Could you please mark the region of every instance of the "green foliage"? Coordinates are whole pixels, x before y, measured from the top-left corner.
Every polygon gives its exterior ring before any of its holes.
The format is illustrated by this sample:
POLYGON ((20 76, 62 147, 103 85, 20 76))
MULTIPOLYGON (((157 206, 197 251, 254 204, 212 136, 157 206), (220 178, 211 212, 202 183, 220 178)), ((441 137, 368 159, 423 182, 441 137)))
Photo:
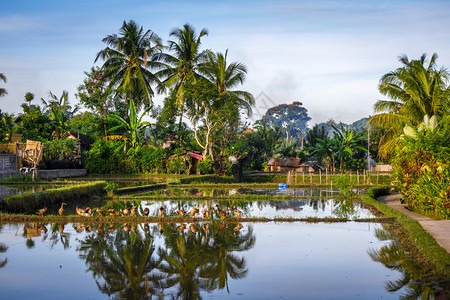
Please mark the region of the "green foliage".
POLYGON ((159 79, 150 71, 150 67, 156 64, 152 60, 162 47, 160 38, 155 33, 150 30, 144 31, 143 27, 138 25, 135 21, 131 20, 128 22, 124 21, 120 29, 118 34, 109 35, 102 40, 108 47, 98 52, 95 61, 99 59, 105 60, 101 70, 106 71, 106 77, 112 80, 109 86, 113 86, 126 102, 131 99, 135 99, 137 108, 140 108, 144 104, 147 108, 151 103, 151 98, 154 93, 151 87, 151 83, 160 83, 159 79))
POLYGON ((110 116, 117 121, 119 125, 115 127, 110 129, 110 132, 120 128, 125 128, 125 134, 129 139, 131 143, 133 150, 138 151, 142 144, 142 136, 147 126, 150 126, 150 123, 147 121, 143 121, 142 119, 151 108, 151 106, 145 109, 142 114, 138 118, 138 111, 133 99, 130 99, 129 104, 129 110, 128 121, 119 116, 115 114, 111 114, 110 116))
POLYGON ((31 105, 32 106, 23 105, 23 114, 20 115, 17 121, 17 126, 15 130, 23 135, 23 140, 25 141, 29 139, 32 140, 50 140, 52 137, 52 133, 54 129, 54 125, 51 121, 49 116, 42 113, 41 109, 37 106, 31 105))
POLYGON ((116 183, 111 182, 107 182, 104 188, 104 189, 108 195, 108 196, 113 197, 117 191, 118 187, 118 184, 116 183))
POLYGON ((210 156, 205 156, 203 159, 198 162, 197 167, 197 173, 200 174, 210 174, 212 170, 213 162, 210 156))
POLYGON ((14 132, 16 128, 14 126, 14 122, 15 118, 13 114, 4 113, 0 111, 0 142, 7 143, 9 143, 14 132))
POLYGON ((205 60, 208 51, 201 51, 201 38, 209 33, 206 28, 202 29, 198 35, 190 24, 186 24, 181 28, 176 28, 169 34, 176 39, 169 41, 169 49, 173 54, 161 53, 155 54, 155 58, 166 62, 165 67, 156 74, 163 80, 165 87, 172 88, 173 100, 173 104, 177 107, 177 111, 180 116, 180 120, 179 125, 182 126, 182 120, 185 104, 185 85, 189 82, 193 83, 199 77, 198 68, 200 64, 205 60))
POLYGON ((32 176, 20 173, 19 175, 6 178, 0 180, 0 182, 11 183, 19 183, 32 182, 36 183, 41 181, 43 180, 39 177, 34 178, 34 181, 32 177, 32 176))
POLYGON ((398 187, 409 207, 416 211, 434 218, 445 219, 450 219, 450 181, 447 179, 450 178, 450 127, 448 121, 444 120, 433 128, 427 128, 427 126, 408 126, 406 131, 409 134, 404 136, 400 139, 397 149, 397 153, 392 162, 395 177, 398 187))
POLYGON ((339 188, 340 190, 340 194, 346 195, 347 196, 354 195, 354 194, 353 190, 356 185, 356 177, 355 175, 351 176, 347 174, 344 174, 340 176, 335 178, 333 182, 334 182, 335 186, 339 188))
POLYGON ((166 160, 170 152, 166 149, 163 149, 152 146, 145 146, 140 148, 138 152, 133 152, 129 159, 131 167, 133 173, 166 173, 166 160))
POLYGON ((327 137, 327 133, 324 126, 320 126, 316 124, 312 129, 308 130, 306 135, 305 142, 305 146, 308 147, 313 147, 316 145, 317 141, 317 139, 324 139, 327 137))
POLYGON ((43 160, 56 160, 71 159, 73 156, 76 149, 79 144, 79 141, 73 139, 65 138, 67 139, 44 141, 43 160))
POLYGON ((389 194, 391 189, 389 185, 388 187, 387 185, 385 186, 381 186, 374 188, 372 188, 368 189, 367 193, 371 198, 376 199, 379 197, 384 196, 389 194))
POLYGON ((328 167, 334 172, 338 169, 342 172, 345 170, 355 170, 364 168, 364 159, 361 154, 368 151, 365 145, 367 137, 360 132, 355 132, 353 129, 345 128, 341 125, 340 129, 333 126, 335 133, 332 138, 316 138, 316 145, 307 149, 311 156, 316 158, 320 163, 324 163, 328 167))
POLYGON ((104 188, 107 182, 101 181, 91 183, 54 189, 50 189, 40 193, 22 194, 6 197, 4 199, 7 213, 34 213, 35 211, 44 207, 55 207, 63 202, 80 201, 84 199, 92 199, 93 196, 98 195, 103 195, 105 191, 104 188))
POLYGON ((130 173, 129 169, 127 168, 125 150, 125 142, 120 140, 107 140, 102 139, 95 141, 91 149, 85 153, 86 157, 86 167, 89 173, 100 174, 119 174, 130 173))
POLYGON ((185 160, 185 157, 177 155, 176 156, 169 158, 167 162, 167 173, 172 174, 177 174, 186 173, 189 169, 185 160))
POLYGON ((45 113, 49 116, 54 128, 53 134, 55 139, 59 139, 64 137, 68 131, 68 124, 69 120, 73 118, 74 114, 80 109, 77 105, 72 109, 69 102, 69 95, 67 91, 63 91, 61 96, 59 98, 50 91, 49 92, 49 100, 47 101, 42 98, 40 99, 44 105, 45 113))
POLYGON ((435 52, 428 61, 425 52, 418 60, 410 60, 405 54, 399 57, 402 66, 384 75, 380 80, 379 92, 391 99, 387 100, 380 100, 375 103, 374 109, 377 114, 371 118, 369 122, 379 125, 386 131, 381 141, 380 154, 386 156, 393 148, 393 144, 397 143, 398 139, 403 132, 404 122, 409 122, 412 126, 416 126, 423 121, 424 116, 436 116, 438 122, 447 116, 450 108, 450 97, 449 72, 443 67, 437 68, 437 60, 438 56, 435 52))

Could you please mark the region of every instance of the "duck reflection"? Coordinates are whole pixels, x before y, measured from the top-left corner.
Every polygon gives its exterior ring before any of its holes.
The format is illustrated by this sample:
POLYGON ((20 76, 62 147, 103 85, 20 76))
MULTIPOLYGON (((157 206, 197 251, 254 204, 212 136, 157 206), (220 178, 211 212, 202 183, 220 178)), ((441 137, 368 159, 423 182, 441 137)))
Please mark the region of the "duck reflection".
POLYGON ((405 252, 404 248, 389 231, 382 229, 376 229, 376 237, 380 240, 390 240, 390 243, 378 249, 369 249, 368 253, 372 260, 381 263, 389 269, 397 271, 401 273, 401 277, 397 280, 386 281, 386 291, 393 293, 403 289, 405 290, 401 298, 404 299, 450 299, 450 278, 444 278, 441 280, 436 280, 436 275, 429 268, 425 268, 405 252))
POLYGON ((163 223, 127 225, 131 230, 99 231, 93 230, 91 234, 85 236, 77 250, 92 274, 100 290, 111 298, 124 298, 137 299, 150 298, 151 296, 193 299, 200 299, 200 292, 226 288, 229 293, 229 279, 240 279, 245 277, 247 273, 245 258, 238 252, 244 252, 253 247, 255 240, 251 226, 245 227, 239 223, 209 222, 202 224, 194 223, 188 224, 163 223), (184 230, 178 230, 183 224, 184 230))
POLYGON ((35 244, 35 243, 32 238, 39 237, 40 237, 43 232, 43 240, 45 240, 46 239, 48 235, 47 234, 48 230, 46 226, 42 223, 25 223, 24 225, 24 229, 23 236, 27 238, 26 245, 28 249, 30 249, 34 248, 35 244))

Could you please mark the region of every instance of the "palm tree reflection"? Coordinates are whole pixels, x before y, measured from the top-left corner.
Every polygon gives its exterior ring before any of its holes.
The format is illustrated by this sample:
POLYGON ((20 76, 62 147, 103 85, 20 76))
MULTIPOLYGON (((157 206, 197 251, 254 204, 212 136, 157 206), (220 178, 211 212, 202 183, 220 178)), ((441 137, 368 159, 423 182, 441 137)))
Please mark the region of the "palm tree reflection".
MULTIPOLYGON (((236 279, 244 278, 247 273, 245 258, 236 253, 250 249, 255 243, 252 227, 240 229, 244 226, 230 223, 225 229, 219 230, 225 223, 213 222, 206 226, 199 224, 191 224, 181 231, 176 229, 179 224, 171 223, 130 225, 136 230, 128 230, 129 225, 115 224, 116 231, 100 230, 93 230, 85 236, 77 250, 91 272, 100 290, 108 296, 135 299, 149 298, 153 295, 160 297, 168 296, 189 299, 199 299, 202 291, 210 292, 216 289, 229 289, 228 283, 229 278, 236 279)), ((102 228, 112 227, 105 223, 102 228)))
POLYGON ((222 289, 226 287, 229 293, 228 278, 237 279, 243 279, 247 273, 245 259, 235 253, 238 252, 249 250, 255 243, 252 227, 249 227, 246 233, 236 232, 232 230, 237 227, 232 224, 225 226, 223 225, 227 223, 213 222, 206 226, 201 226, 203 230, 199 230, 195 233, 191 231, 187 233, 174 230, 175 224, 167 224, 173 228, 167 230, 170 234, 165 234, 165 248, 160 248, 160 254, 164 261, 160 269, 166 276, 163 286, 166 288, 177 287, 176 297, 181 297, 185 299, 200 299, 200 291, 205 291, 210 292, 216 289, 222 289))
POLYGON ((99 230, 93 231, 82 241, 77 251, 80 251, 80 257, 85 260, 88 267, 88 270, 92 272, 98 286, 101 291, 109 296, 114 295, 120 298, 135 299, 141 299, 157 294, 158 283, 161 278, 156 271, 161 261, 155 254, 154 240, 150 234, 130 231, 125 231, 118 223, 108 228, 119 228, 118 230, 112 231, 99 230))
POLYGON ((399 297, 402 299, 430 299, 444 297, 441 299, 448 299, 445 297, 450 297, 449 291, 450 289, 450 280, 436 274, 430 269, 421 265, 411 257, 410 257, 401 244, 397 242, 389 231, 382 229, 376 229, 376 237, 380 240, 390 240, 390 243, 378 249, 369 249, 368 253, 372 260, 383 264, 389 269, 397 271, 401 273, 401 277, 396 280, 391 280, 386 282, 386 291, 393 293, 404 289, 405 293, 399 297))

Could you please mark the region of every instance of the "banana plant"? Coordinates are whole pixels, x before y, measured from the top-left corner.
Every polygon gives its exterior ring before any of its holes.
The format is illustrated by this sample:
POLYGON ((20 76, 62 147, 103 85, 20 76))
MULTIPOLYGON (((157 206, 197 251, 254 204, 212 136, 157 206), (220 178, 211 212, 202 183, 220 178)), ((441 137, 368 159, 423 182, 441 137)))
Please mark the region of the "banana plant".
POLYGON ((119 116, 115 114, 109 115, 118 122, 120 123, 119 125, 114 127, 109 130, 114 131, 118 129, 125 128, 126 132, 125 134, 131 143, 132 149, 138 152, 142 144, 141 138, 142 134, 145 130, 151 124, 147 121, 142 120, 145 115, 152 107, 152 106, 145 109, 138 119, 137 112, 138 114, 134 101, 131 99, 129 103, 129 107, 128 120, 126 120, 119 116))

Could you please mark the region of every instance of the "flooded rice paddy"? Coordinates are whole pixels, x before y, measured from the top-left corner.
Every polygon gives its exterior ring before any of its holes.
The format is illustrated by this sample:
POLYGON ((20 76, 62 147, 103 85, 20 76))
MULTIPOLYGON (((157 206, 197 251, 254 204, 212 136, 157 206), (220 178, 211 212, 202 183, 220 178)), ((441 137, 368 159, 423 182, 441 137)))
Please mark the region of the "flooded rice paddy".
POLYGON ((108 299, 112 298, 129 299, 276 299, 397 299, 402 296, 418 297, 427 294, 437 296, 442 293, 443 286, 430 275, 431 271, 418 264, 384 227, 384 223, 351 221, 338 223, 316 222, 251 222, 250 218, 344 218, 350 220, 373 219, 377 217, 359 203, 351 200, 333 199, 333 192, 323 198, 320 191, 273 190, 239 191, 239 193, 258 193, 266 191, 266 195, 291 194, 289 199, 246 200, 237 198, 229 199, 201 199, 181 200, 163 196, 160 201, 140 199, 139 212, 148 207, 151 215, 157 215, 159 206, 164 206, 167 215, 175 215, 177 210, 195 207, 212 212, 210 219, 186 217, 181 221, 145 223, 100 223, 90 222, 64 223, 33 222, 25 223, 0 223, 0 287, 2 299, 108 299), (241 210, 246 221, 242 222, 237 218, 222 219, 215 212, 216 204, 232 215, 232 204, 241 210))
POLYGON ((77 224, 3 224, 0 233, 0 239, 5 250, 0 256, 0 261, 4 262, 0 271, 0 287, 2 291, 2 299, 27 298, 31 296, 36 299, 54 299, 69 298, 78 299, 119 298, 140 299, 153 296, 172 298, 187 298, 298 299, 396 299, 403 293, 408 292, 408 284, 394 292, 387 291, 388 284, 397 282, 404 276, 401 272, 388 268, 373 259, 372 254, 396 242, 390 240, 384 241, 377 239, 377 231, 383 230, 380 224, 351 222, 335 224, 320 223, 316 224, 298 223, 269 224, 265 223, 246 224, 228 223, 225 228, 220 221, 216 223, 188 224, 182 229, 179 224, 122 224, 84 225, 83 229, 77 224))

